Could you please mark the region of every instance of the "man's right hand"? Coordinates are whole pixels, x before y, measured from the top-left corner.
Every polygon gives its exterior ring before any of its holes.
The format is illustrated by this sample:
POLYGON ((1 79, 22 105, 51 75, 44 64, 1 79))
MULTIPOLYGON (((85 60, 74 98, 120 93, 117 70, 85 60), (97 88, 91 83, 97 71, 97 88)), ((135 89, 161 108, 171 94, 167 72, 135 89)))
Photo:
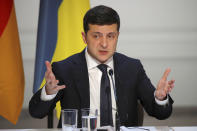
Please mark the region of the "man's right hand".
POLYGON ((45 85, 46 94, 49 95, 55 94, 60 90, 66 87, 65 85, 58 86, 60 85, 58 85, 59 81, 55 78, 54 72, 53 74, 52 69, 50 62, 49 61, 45 61, 45 63, 47 70, 45 73, 46 87, 45 85))

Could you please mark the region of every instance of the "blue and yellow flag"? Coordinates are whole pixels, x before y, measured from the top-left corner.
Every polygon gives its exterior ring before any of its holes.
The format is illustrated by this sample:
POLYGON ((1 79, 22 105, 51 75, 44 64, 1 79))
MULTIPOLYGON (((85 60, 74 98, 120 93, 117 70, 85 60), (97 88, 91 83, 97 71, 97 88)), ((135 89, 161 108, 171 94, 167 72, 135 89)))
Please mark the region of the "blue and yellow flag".
MULTIPOLYGON (((39 88, 43 87, 45 83, 44 76, 46 70, 45 63, 46 60, 50 61, 51 63, 62 60, 72 55, 82 51, 86 45, 84 43, 82 38, 81 33, 83 30, 83 17, 88 9, 90 8, 89 0, 41 0, 40 3, 40 8, 39 19, 37 39, 36 58, 35 67, 33 92, 35 93, 39 88)), ((58 119, 60 115, 60 104, 58 103, 56 107, 57 111, 58 119)))

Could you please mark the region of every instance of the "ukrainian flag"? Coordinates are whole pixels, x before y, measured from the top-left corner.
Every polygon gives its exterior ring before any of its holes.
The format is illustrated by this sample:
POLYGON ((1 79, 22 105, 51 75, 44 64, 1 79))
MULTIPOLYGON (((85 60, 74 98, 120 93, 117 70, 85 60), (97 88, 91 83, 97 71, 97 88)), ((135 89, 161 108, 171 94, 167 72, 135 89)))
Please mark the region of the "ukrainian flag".
MULTIPOLYGON (((35 65, 34 82, 33 92, 35 93, 38 89, 43 87, 45 83, 44 76, 46 70, 45 63, 46 60, 50 61, 51 63, 62 60, 72 55, 82 51, 86 45, 84 43, 82 38, 81 33, 83 30, 83 17, 90 6, 89 1, 90 0, 41 0, 40 3, 39 21, 38 28, 37 38, 36 57, 35 65)), ((58 102, 57 108, 58 118, 60 115, 60 105, 58 102)))

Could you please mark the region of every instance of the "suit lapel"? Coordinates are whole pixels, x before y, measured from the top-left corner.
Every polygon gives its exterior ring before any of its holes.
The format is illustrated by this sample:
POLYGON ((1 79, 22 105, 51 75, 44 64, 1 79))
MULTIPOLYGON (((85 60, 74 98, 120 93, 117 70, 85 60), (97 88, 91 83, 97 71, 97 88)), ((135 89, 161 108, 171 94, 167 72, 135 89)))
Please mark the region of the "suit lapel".
POLYGON ((118 103, 117 103, 119 107, 120 99, 121 98, 123 97, 119 97, 122 95, 121 91, 122 93, 121 87, 122 83, 121 82, 122 77, 121 76, 121 65, 123 61, 122 61, 117 53, 115 53, 113 57, 114 63, 114 68, 115 82, 117 97, 117 99, 118 103))
MULTIPOLYGON (((74 62, 75 69, 74 71, 74 75, 73 75, 76 82, 76 86, 80 96, 81 104, 81 108, 89 108, 90 106, 90 98, 89 85, 89 81, 87 65, 85 57, 85 50, 83 50, 77 57, 74 62)), ((121 75, 121 66, 124 62, 121 58, 119 54, 117 53, 115 53, 113 57, 114 61, 114 66, 115 82, 117 95, 118 103, 119 103, 123 100, 120 100, 123 90, 121 90, 121 86, 122 84, 121 80, 124 79, 124 76, 121 75)))
POLYGON ((115 82, 116 86, 117 100, 118 111, 120 118, 121 123, 125 121, 126 119, 127 121, 127 116, 128 102, 126 94, 127 90, 125 90, 126 88, 124 86, 124 81, 127 79, 123 71, 125 70, 125 66, 124 65, 126 64, 125 61, 120 54, 116 53, 115 53, 113 57, 114 59, 114 66, 115 82))
POLYGON ((81 108, 89 108, 90 106, 90 101, 89 84, 89 79, 88 74, 87 65, 85 57, 85 50, 82 50, 84 51, 78 54, 80 55, 77 55, 77 60, 76 58, 74 62, 76 69, 75 67, 74 73, 74 77, 77 89, 79 93, 81 102, 81 108))

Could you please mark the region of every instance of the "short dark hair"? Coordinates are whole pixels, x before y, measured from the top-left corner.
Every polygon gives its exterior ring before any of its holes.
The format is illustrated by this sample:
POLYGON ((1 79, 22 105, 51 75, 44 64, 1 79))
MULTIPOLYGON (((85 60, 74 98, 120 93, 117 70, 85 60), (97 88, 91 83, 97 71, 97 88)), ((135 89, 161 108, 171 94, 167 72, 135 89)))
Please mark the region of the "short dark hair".
POLYGON ((102 25, 106 25, 117 24, 117 29, 119 32, 120 24, 120 19, 118 13, 113 9, 109 7, 102 5, 98 5, 100 6, 95 6, 95 7, 90 9, 85 15, 83 19, 83 24, 84 32, 87 33, 89 29, 89 24, 102 25))

